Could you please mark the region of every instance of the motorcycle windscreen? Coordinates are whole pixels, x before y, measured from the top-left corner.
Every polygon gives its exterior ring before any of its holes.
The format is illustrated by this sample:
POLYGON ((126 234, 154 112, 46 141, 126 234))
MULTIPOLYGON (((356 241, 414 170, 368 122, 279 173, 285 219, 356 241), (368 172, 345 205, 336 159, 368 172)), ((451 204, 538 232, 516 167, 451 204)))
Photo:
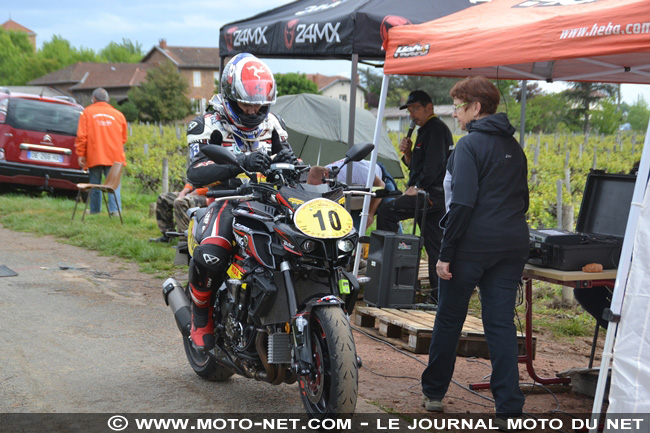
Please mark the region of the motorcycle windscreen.
POLYGON ((318 192, 308 191, 300 188, 289 187, 283 186, 279 191, 277 198, 279 203, 294 211, 307 202, 316 198, 325 198, 336 202, 342 205, 345 205, 345 198, 341 188, 336 188, 322 193, 318 192))

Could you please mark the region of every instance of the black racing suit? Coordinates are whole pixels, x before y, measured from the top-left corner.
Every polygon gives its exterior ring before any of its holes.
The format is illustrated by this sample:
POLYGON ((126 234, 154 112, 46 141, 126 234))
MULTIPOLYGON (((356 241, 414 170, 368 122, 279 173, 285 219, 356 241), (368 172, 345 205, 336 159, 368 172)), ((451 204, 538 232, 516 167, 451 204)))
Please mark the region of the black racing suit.
MULTIPOLYGON (((229 123, 221 107, 216 104, 214 113, 195 118, 189 125, 187 134, 191 161, 187 173, 187 179, 195 187, 208 187, 212 190, 233 189, 250 180, 237 165, 215 163, 202 153, 200 149, 209 144, 216 144, 226 147, 236 155, 264 152, 271 156, 286 148, 290 149, 283 121, 270 112, 267 117, 254 131, 243 131, 229 123)), ((211 314, 214 294, 223 282, 223 275, 229 264, 234 244, 232 202, 227 200, 214 202, 208 206, 207 214, 199 224, 195 225, 193 234, 199 244, 194 250, 190 261, 189 278, 193 302, 192 309, 192 340, 198 346, 209 348, 214 344, 211 314)))

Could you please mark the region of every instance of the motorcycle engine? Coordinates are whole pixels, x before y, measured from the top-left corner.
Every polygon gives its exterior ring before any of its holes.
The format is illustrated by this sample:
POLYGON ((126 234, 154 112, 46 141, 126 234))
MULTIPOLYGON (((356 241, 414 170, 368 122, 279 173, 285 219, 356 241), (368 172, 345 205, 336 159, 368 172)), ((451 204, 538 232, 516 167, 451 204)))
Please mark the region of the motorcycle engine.
POLYGON ((232 343, 235 348, 239 350, 244 350, 246 343, 244 337, 244 327, 242 323, 238 320, 232 312, 225 318, 225 333, 228 338, 232 343))

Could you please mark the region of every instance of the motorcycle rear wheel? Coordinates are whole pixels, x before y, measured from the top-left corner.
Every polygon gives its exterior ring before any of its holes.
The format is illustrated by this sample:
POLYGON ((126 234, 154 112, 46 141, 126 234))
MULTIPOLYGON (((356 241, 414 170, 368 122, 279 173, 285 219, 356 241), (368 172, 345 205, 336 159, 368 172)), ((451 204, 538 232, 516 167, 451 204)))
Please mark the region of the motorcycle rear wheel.
POLYGON ((309 376, 301 378, 300 383, 301 398, 306 411, 311 417, 319 419, 330 416, 336 416, 353 413, 356 405, 358 386, 358 368, 356 358, 356 350, 349 322, 342 309, 334 307, 316 308, 311 315, 311 341, 313 358, 312 372, 309 376))
MULTIPOLYGON (((220 382, 228 380, 234 373, 233 371, 219 363, 217 359, 221 352, 219 348, 215 347, 214 351, 215 355, 209 352, 200 351, 194 348, 190 339, 188 336, 183 336, 183 342, 186 356, 190 365, 197 375, 204 379, 209 381, 220 382)), ((186 288, 186 294, 189 298, 189 284, 186 288)))

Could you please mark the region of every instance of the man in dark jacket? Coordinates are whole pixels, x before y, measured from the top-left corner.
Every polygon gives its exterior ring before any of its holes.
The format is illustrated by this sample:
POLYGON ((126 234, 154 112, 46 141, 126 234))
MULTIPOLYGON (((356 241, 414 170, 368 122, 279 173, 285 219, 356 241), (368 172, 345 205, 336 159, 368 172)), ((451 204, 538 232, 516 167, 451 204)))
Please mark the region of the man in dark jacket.
MULTIPOLYGON (((425 218, 424 230, 421 229, 429 265, 429 280, 431 287, 431 301, 437 304, 437 294, 438 282, 435 267, 439 255, 442 232, 439 223, 445 212, 445 203, 443 187, 447 155, 453 144, 452 134, 447 126, 435 115, 432 101, 428 94, 419 89, 410 93, 406 103, 399 109, 407 109, 411 118, 419 127, 417 137, 414 145, 409 136, 404 137, 400 143, 400 149, 403 153, 402 161, 409 167, 410 176, 407 188, 403 195, 379 207, 377 218, 377 229, 398 232, 398 221, 414 217, 415 213, 418 190, 424 190, 428 195, 427 212, 425 218)), ((416 219, 419 225, 422 220, 421 213, 416 219)), ((421 209, 424 203, 420 203, 421 209)))

